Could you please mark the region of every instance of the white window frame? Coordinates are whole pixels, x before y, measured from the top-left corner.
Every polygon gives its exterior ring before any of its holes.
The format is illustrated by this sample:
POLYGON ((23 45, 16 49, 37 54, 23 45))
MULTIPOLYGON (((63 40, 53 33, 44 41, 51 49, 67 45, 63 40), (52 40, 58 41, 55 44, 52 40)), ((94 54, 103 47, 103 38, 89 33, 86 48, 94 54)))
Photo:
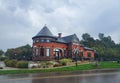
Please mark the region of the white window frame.
POLYGON ((49 57, 50 55, 50 48, 46 48, 46 56, 49 57))

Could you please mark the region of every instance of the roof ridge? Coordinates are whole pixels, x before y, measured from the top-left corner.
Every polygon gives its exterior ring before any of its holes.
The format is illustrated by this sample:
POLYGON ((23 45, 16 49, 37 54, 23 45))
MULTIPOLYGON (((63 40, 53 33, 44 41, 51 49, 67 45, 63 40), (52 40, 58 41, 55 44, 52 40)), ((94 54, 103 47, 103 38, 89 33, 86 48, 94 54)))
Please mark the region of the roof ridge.
POLYGON ((63 38, 71 36, 75 36, 74 35, 73 33, 72 35, 70 35, 62 37, 63 38))

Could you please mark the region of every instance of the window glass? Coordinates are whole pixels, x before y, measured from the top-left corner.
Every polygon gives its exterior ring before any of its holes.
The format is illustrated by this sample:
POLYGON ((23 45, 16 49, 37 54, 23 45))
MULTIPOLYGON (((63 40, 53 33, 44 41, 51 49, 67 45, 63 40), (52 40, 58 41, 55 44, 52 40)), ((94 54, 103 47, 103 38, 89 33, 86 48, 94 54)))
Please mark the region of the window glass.
POLYGON ((38 48, 36 48, 36 57, 38 54, 38 48))
POLYGON ((40 49, 40 55, 43 56, 44 56, 44 48, 42 46, 40 49))
POLYGON ((48 48, 46 48, 46 56, 50 56, 50 49, 48 48))
POLYGON ((80 55, 83 56, 83 52, 80 52, 80 55))
POLYGON ((33 43, 35 43, 35 40, 33 40, 33 43))
POLYGON ((37 49, 33 48, 33 55, 35 55, 35 50, 37 49))
POLYGON ((91 57, 91 52, 86 53, 88 54, 88 57, 91 57))
POLYGON ((51 41, 48 39, 46 39, 46 42, 49 43, 51 41))
POLYGON ((39 38, 38 39, 37 37, 36 42, 39 42, 39 38))
POLYGON ((41 39, 42 44, 44 41, 44 39, 41 39))

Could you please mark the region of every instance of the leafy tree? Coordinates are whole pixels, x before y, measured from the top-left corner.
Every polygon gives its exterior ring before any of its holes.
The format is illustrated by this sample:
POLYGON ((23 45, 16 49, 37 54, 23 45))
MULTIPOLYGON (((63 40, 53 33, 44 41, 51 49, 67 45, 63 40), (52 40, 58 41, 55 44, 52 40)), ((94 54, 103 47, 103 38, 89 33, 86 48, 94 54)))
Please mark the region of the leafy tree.
POLYGON ((100 40, 102 40, 104 38, 104 34, 103 33, 99 33, 99 35, 98 35, 100 40))
POLYGON ((89 34, 88 33, 84 33, 82 36, 83 40, 86 41, 87 41, 91 38, 89 34))
POLYGON ((27 45, 16 48, 8 49, 6 53, 5 53, 7 57, 8 55, 9 59, 13 59, 22 60, 31 60, 32 56, 32 50, 31 46, 27 44, 27 45))
POLYGON ((89 35, 91 34, 85 33, 82 35, 82 38, 81 43, 89 47, 93 46, 94 43, 95 45, 94 38, 89 35))
POLYGON ((82 41, 81 39, 80 43, 85 45, 86 46, 90 47, 97 51, 97 52, 99 56, 100 57, 104 60, 116 60, 120 59, 120 44, 116 44, 112 39, 111 36, 104 36, 104 34, 103 33, 99 33, 98 35, 99 39, 94 40, 94 38, 89 35, 91 34, 85 33, 82 35, 82 41))
POLYGON ((3 50, 0 50, 0 56, 2 56, 4 52, 3 50))

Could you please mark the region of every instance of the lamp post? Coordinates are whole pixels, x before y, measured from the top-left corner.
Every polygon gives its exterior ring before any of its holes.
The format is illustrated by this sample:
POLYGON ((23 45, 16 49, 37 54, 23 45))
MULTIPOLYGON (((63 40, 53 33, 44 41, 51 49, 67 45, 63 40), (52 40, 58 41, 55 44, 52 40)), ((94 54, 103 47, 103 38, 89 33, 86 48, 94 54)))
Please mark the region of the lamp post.
POLYGON ((77 51, 75 54, 76 66, 77 67, 78 66, 77 59, 78 61, 77 56, 77 51))
POLYGON ((78 50, 76 49, 74 49, 75 60, 76 68, 78 65, 77 61, 78 59, 77 54, 78 56, 78 50))
POLYGON ((97 51, 95 49, 95 53, 96 63, 96 67, 99 67, 100 63, 99 64, 100 57, 97 51))

